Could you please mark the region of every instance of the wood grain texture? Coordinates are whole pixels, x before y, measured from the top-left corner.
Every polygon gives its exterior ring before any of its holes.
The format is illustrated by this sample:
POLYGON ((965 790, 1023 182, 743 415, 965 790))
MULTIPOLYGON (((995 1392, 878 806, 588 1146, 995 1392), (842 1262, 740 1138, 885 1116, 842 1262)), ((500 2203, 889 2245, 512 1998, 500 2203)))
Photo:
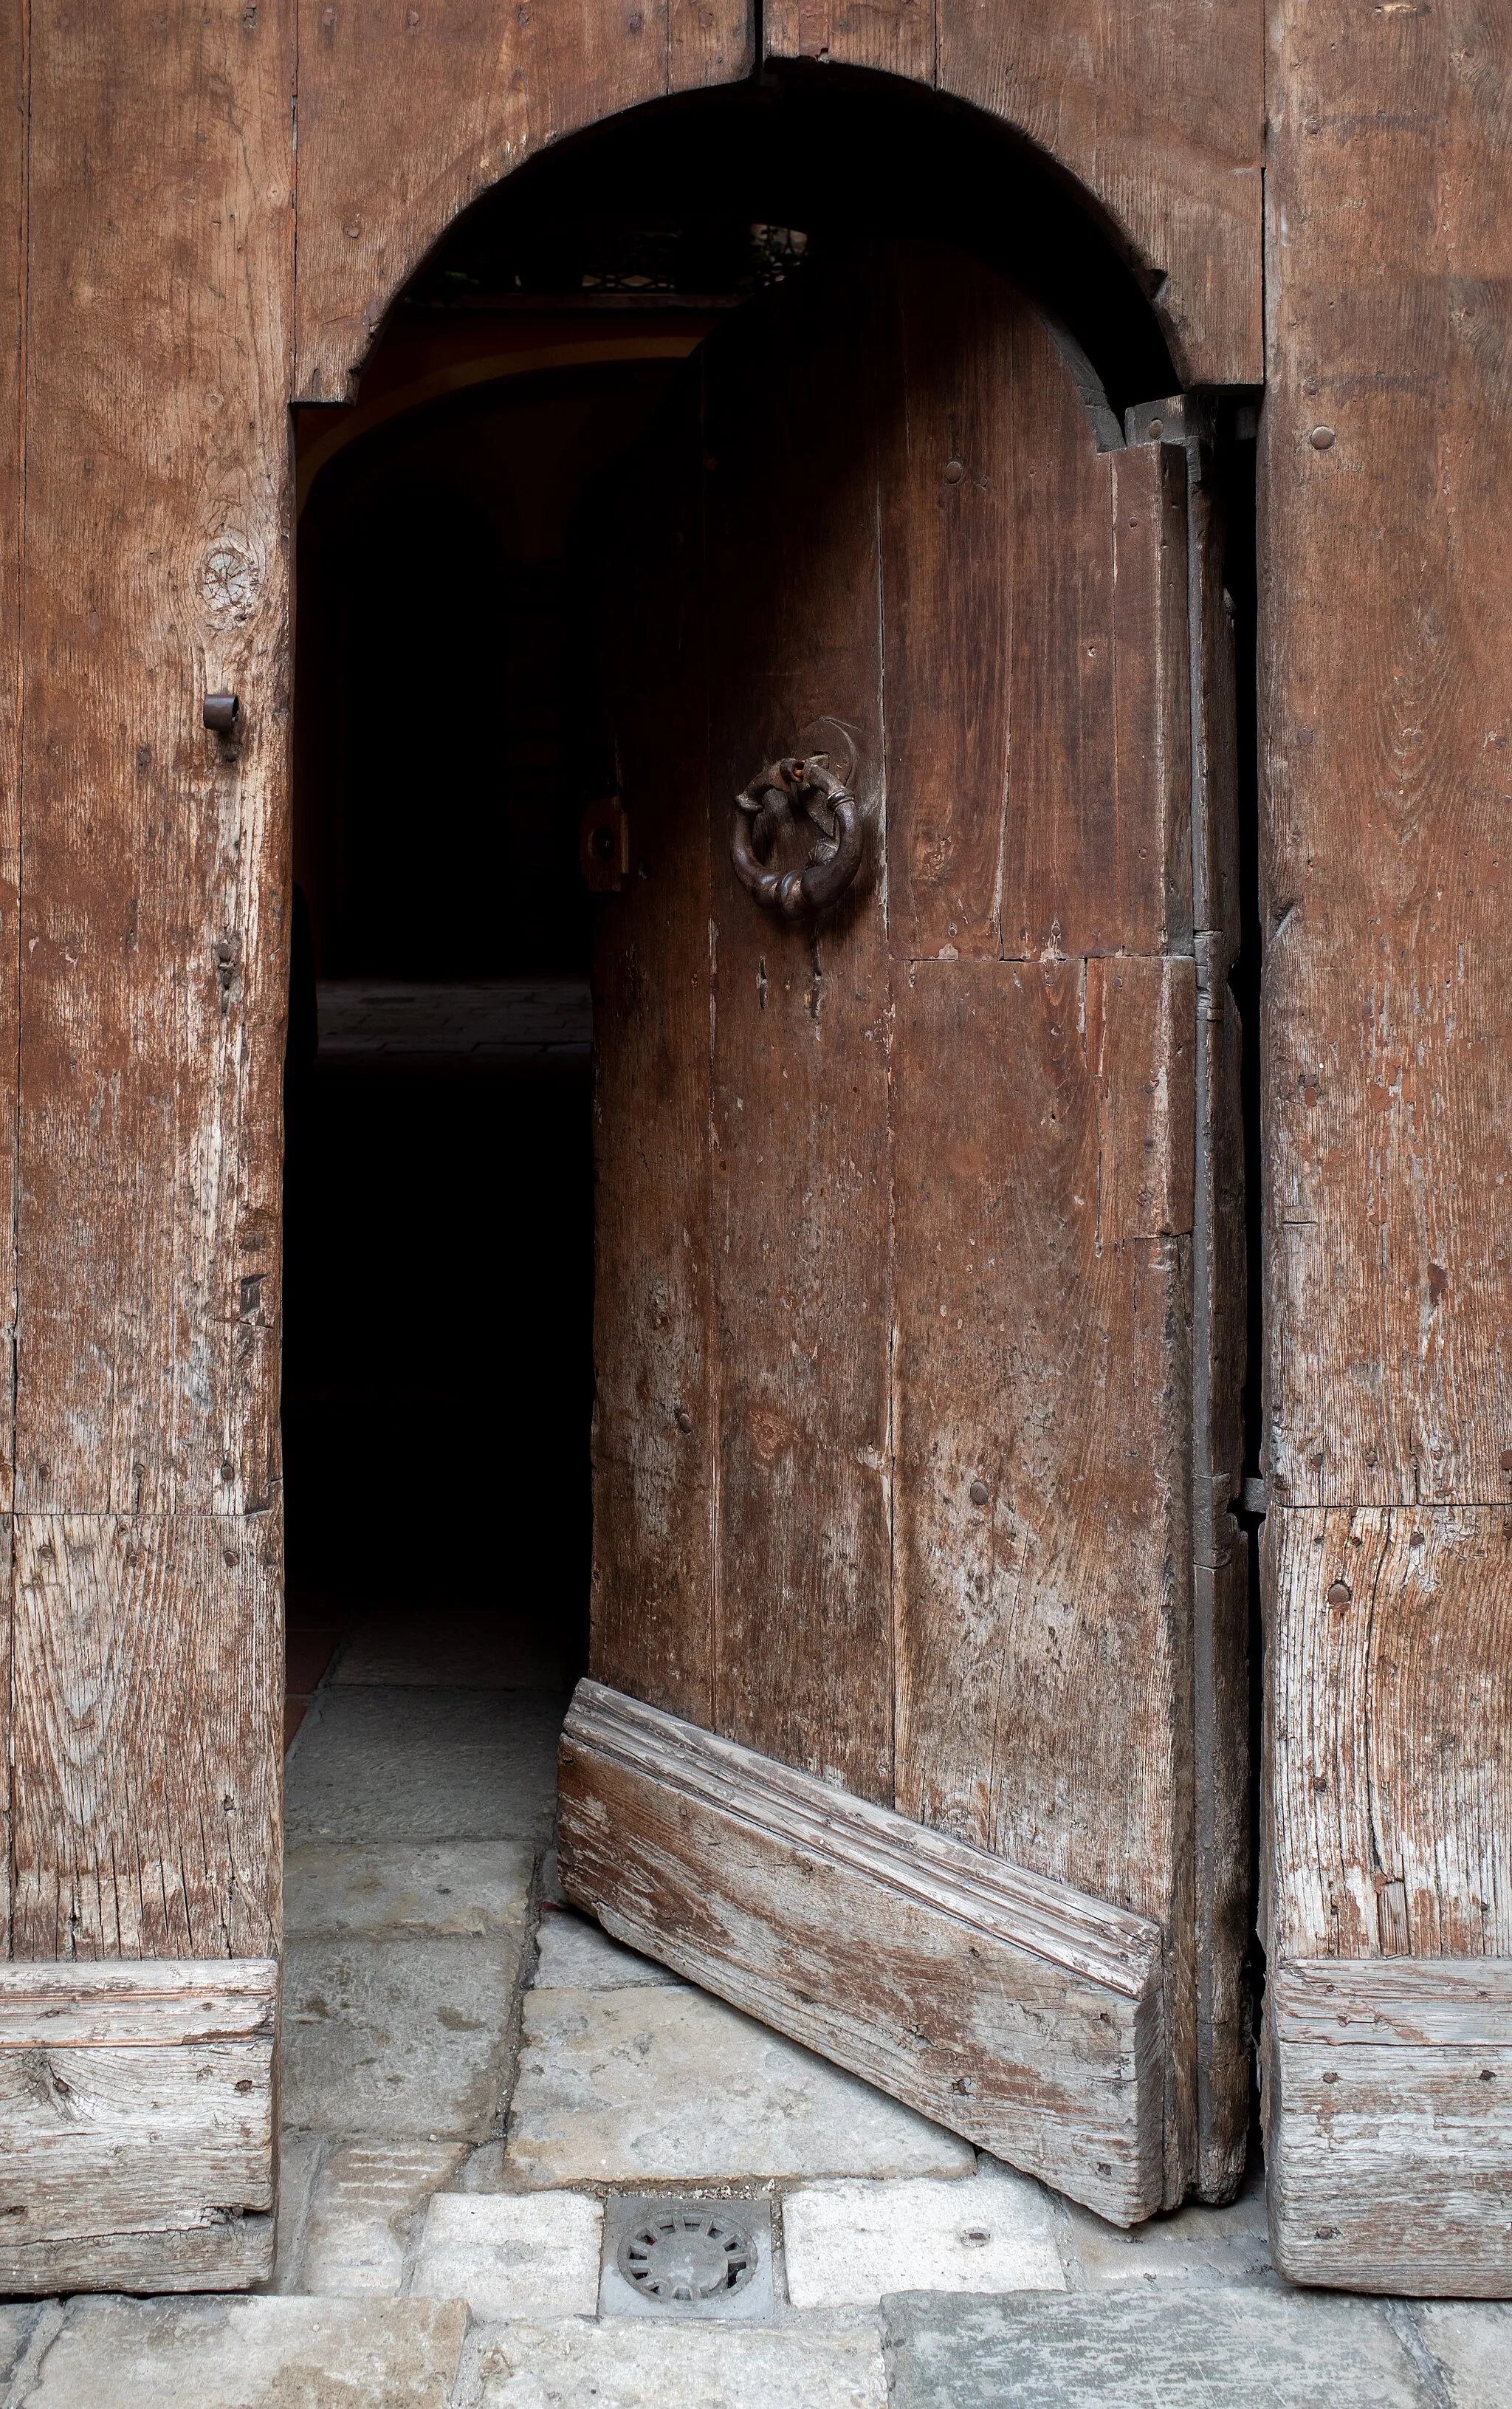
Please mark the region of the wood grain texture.
POLYGON ((299 255, 295 395, 307 401, 344 399, 390 304, 440 234, 471 201, 534 151, 591 123, 670 94, 742 79, 755 64, 750 0, 648 0, 648 5, 605 6, 602 0, 543 0, 501 9, 494 0, 437 0, 425 8, 398 12, 382 0, 295 0, 299 10, 299 255))
POLYGON ((1247 1370, 1248 1255, 1242 1071, 1245 1031, 1229 978, 1243 938, 1237 783, 1237 687, 1232 606, 1223 582, 1228 529, 1211 411, 1183 398, 1177 411, 1158 404, 1163 435, 1179 434, 1187 457, 1189 659, 1191 673, 1191 820, 1196 1016, 1192 1357, 1194 1866, 1198 2030, 1198 2189, 1204 2200, 1222 2202, 1238 2191, 1246 2163, 1252 2098, 1252 2033, 1246 1976, 1257 1906, 1250 1810, 1250 1540, 1231 1512, 1245 1472, 1244 1394, 1247 1370))
POLYGON ((623 892, 600 904, 595 932, 594 990, 596 1177, 593 1652, 600 1678, 699 1724, 714 1718, 714 1500, 719 1403, 711 1228, 710 907, 705 628, 701 580, 701 500, 696 388, 690 426, 680 418, 616 503, 582 584, 592 597, 591 654, 633 837, 632 873, 623 892))
POLYGON ((1042 1879, 587 1682, 579 1684, 561 1752, 561 1866, 568 1893, 617 1934, 936 2118, 1126 2225, 1149 2213, 1160 2199, 1164 2046, 1160 2014, 1161 1943, 1156 1926, 1042 1879))
MULTIPOLYGON (((607 1214, 600 1331, 601 1433, 617 1429, 594 1674, 766 1755, 1159 1923, 1167 1942, 1161 2200, 1181 2199, 1196 2170, 1199 2021, 1211 2060, 1209 2188, 1231 2189, 1248 2092, 1232 1854, 1246 1832, 1242 1753, 1208 1751, 1205 1949, 1228 1953, 1197 1982, 1192 1329, 1196 1083, 1214 1001, 1200 1022, 1187 844, 1192 717, 1183 456, 1154 441, 1106 460, 1058 349, 1020 296, 991 270, 906 244, 815 270, 708 341, 698 421, 682 439, 703 460, 705 550, 684 542, 682 603, 654 532, 668 467, 634 469, 632 528, 604 572, 626 639, 615 741, 648 768, 646 874, 605 912, 599 1182, 607 1214), (785 927, 737 887, 728 861, 730 799, 760 765, 828 719, 856 743, 875 863, 863 887, 814 930, 785 927), (698 1229, 710 1177, 714 1333, 683 1272, 661 1278, 662 1318, 612 1304, 698 1229), (1019 761, 1049 824, 1020 855, 1015 921, 1087 945, 1003 960, 1002 863, 1033 810, 1015 784, 1019 761), (711 914, 706 1017, 684 1006, 656 920, 686 945, 711 914), (636 929, 661 949, 636 965, 623 1030, 607 1026, 636 929), (655 1146, 641 1130, 641 1059, 655 1064, 655 1146), (1081 675, 1088 593, 1099 611, 1095 675, 1081 675), (713 1499, 702 1489, 707 1417, 718 1429, 713 1499), (707 769, 675 735, 708 726, 707 769), (712 1166, 694 1098, 709 1092, 712 1166)), ((1206 1474, 1207 1724, 1243 1704, 1211 1640, 1236 1591, 1217 1590, 1212 1470, 1206 1474)))
POLYGON ((33 1512, 234 1511, 267 1504, 276 1475, 281 1098, 285 961, 289 337, 293 24, 282 0, 254 11, 220 0, 192 17, 135 12, 129 39, 116 20, 36 12, 32 68, 22 1025, 18 1500, 33 1512), (201 727, 204 692, 238 692, 246 734, 233 754, 201 727))
POLYGON ((1267 1949, 1285 1958, 1512 1956, 1512 1515, 1503 1508, 1271 1510, 1262 1545, 1267 1607, 1267 1949))
POLYGON ((715 1314, 720 1363, 717 1729, 872 1798, 891 1799, 892 1653, 889 1503, 890 1146, 887 1056, 891 998, 882 877, 866 873, 837 911, 810 930, 760 910, 738 882, 729 858, 733 796, 776 756, 849 735, 861 764, 857 798, 875 823, 883 799, 882 613, 875 415, 860 398, 853 363, 875 356, 883 262, 873 257, 815 287, 800 282, 706 347, 708 690, 713 1024, 712 1091, 715 1314), (779 353, 788 365, 778 385, 766 365, 779 353))
POLYGON ((0 2277, 7 2293, 99 2288, 209 2289, 246 2286, 272 2272, 274 2186, 273 2102, 278 1969, 272 1959, 204 1964, 162 1958, 149 1965, 70 1966, 7 1965, 0 1970, 0 2277))
POLYGON ((1023 453, 1015 479, 1015 586, 1021 599, 1010 674, 1011 749, 1003 891, 1003 953, 1015 956, 1150 953, 1190 944, 1190 721, 1184 465, 1179 452, 1158 441, 1100 454, 1087 413, 1042 326, 1037 340, 1027 325, 1016 350, 1015 388, 1023 453))
MULTIPOLYGON (((16 1186, 21 741, 21 602, 24 521, 26 234, 26 174, 28 160, 29 19, 26 10, 12 9, 0 22, 0 1513, 8 1512, 13 1500, 16 1286, 14 1239, 16 1186)), ((0 1612, 0 1631, 8 1622, 8 1604, 0 1612)), ((6 1911, 0 1906, 0 1949, 6 1911)))
POLYGON ((1277 2270, 1293 2282, 1419 2296, 1512 2297, 1512 1959, 1503 1956, 1457 1961, 1326 1959, 1274 1967, 1268 1992, 1264 2096, 1271 2245, 1277 2270))
POLYGON ((1134 12, 1092 0, 1058 7, 1002 7, 991 0, 769 0, 764 18, 767 53, 904 73, 979 107, 1024 134, 1080 181, 1107 213, 1145 272, 1187 382, 1257 383, 1262 376, 1260 257, 1263 95, 1262 14, 1259 7, 1203 6, 1201 0, 1168 0, 1134 12))
POLYGON ((1512 29, 1499 13, 1454 4, 1428 15, 1285 5, 1275 10, 1272 192, 1273 374, 1263 422, 1262 666, 1264 716, 1265 1115, 1269 1156, 1266 1399, 1271 1493, 1298 1505, 1494 1504, 1511 1495, 1512 1245, 1505 1221, 1512 1144, 1505 1103, 1512 1062, 1512 1009, 1501 966, 1506 917, 1508 758, 1505 633, 1512 595, 1506 471, 1509 401, 1505 281, 1512 270, 1505 90, 1512 66, 1512 29))
MULTIPOLYGON (((344 399, 391 302, 439 235, 475 198, 536 151, 575 130, 665 94, 742 80, 756 65, 756 13, 747 0, 661 0, 621 9, 592 0, 547 0, 500 12, 489 0, 442 0, 404 13, 370 0, 300 0, 298 398, 344 399)), ((1260 10, 1174 0, 1131 18, 1099 0, 1005 13, 979 0, 777 0, 765 10, 765 52, 773 59, 827 58, 939 87, 1020 132, 1082 182, 1143 267, 1186 372, 1198 383, 1260 380, 1260 149, 1263 114, 1260 10)))
POLYGON ((283 1669, 279 1596, 282 1560, 279 1517, 17 1517, 13 1858, 15 1955, 34 1960, 266 1955, 278 1944, 281 1837, 280 1781, 283 1669))
POLYGON ((1129 960, 1073 965, 917 963, 899 1002, 896 1046, 896 1544, 899 1650, 897 1807, 1028 1867, 1159 1919, 1168 1935, 1174 2070, 1167 2199, 1180 2198, 1189 2174, 1192 1986, 1188 1254, 1180 1237, 1133 1207, 1171 1193, 1169 1170, 1149 1174, 1183 1121, 1189 1166, 1192 1046, 1174 1059, 1162 1003, 1167 971, 1188 989, 1191 965, 1129 960), (1100 1207, 1110 1198, 1128 1200, 1104 1226, 1100 1207))
POLYGON ((1018 584, 1040 599, 1034 573, 1019 558, 1030 531, 1015 478, 1023 454, 1038 468, 1050 449, 1023 353, 1048 368, 1073 449, 1092 449, 1084 411, 1048 359, 1052 338, 1028 303, 985 265, 938 245, 913 245, 897 256, 873 372, 886 407, 881 414, 882 573, 886 601, 883 674, 887 697, 887 929, 894 959, 993 957, 1001 951, 1003 863, 1010 767, 1010 675, 1023 636, 1013 611, 1018 584), (939 667, 933 680, 914 673, 921 650, 939 667))

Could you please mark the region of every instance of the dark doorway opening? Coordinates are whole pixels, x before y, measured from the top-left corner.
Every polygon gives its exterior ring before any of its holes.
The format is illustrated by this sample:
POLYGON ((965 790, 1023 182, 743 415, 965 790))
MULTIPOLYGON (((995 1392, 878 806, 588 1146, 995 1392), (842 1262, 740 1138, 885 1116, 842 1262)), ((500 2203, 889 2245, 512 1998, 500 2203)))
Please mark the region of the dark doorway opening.
MULTIPOLYGON (((1057 319, 1109 422, 1176 387, 1147 296, 1066 185, 1019 147, 932 98, 861 78, 803 72, 636 113, 534 160, 453 229, 396 305, 367 368, 357 408, 301 411, 295 866, 302 913, 288 1087, 284 1410, 293 1694, 306 1695, 340 1634, 372 1653, 423 1625, 429 1681, 506 1649, 540 1688, 567 1689, 586 1663, 591 1523, 593 1192, 588 987, 595 908, 579 857, 583 812, 614 791, 616 768, 585 670, 574 575, 603 481, 621 475, 692 353, 730 310, 863 235, 925 234, 985 254, 1025 284, 1057 319)), ((1227 406, 1213 419, 1233 517, 1248 529, 1247 448, 1227 406)), ((1252 565, 1242 539, 1232 548, 1244 695, 1252 685, 1252 565)), ((1246 926, 1253 921, 1253 751, 1242 755, 1246 926)), ((1252 1001, 1249 949, 1234 983, 1252 1001)))

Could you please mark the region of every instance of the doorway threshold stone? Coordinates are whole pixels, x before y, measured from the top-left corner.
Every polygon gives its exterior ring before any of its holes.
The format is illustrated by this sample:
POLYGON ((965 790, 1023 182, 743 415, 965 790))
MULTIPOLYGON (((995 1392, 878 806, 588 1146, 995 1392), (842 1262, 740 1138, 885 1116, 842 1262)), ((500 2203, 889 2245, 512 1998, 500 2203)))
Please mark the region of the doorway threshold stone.
POLYGON ((839 2175, 972 2175, 976 2155, 966 2142, 710 1996, 689 1988, 532 1991, 525 1998, 525 2034, 506 2148, 506 2165, 520 2182, 540 2189, 580 2183, 644 2184, 839 2175))
POLYGON ((295 1941, 286 1955, 281 2055, 284 2118, 295 2128, 393 2140, 485 2139, 497 2111, 503 2076, 508 2020, 522 1944, 511 1934, 496 1934, 482 1940, 295 1941))
POLYGON ((323 1841, 292 1844, 285 1856, 285 1936, 290 1940, 355 1937, 402 1940, 422 1938, 479 1938, 497 1931, 521 1931, 526 1919, 534 1853, 526 1841, 504 1839, 425 1842, 396 1840, 372 1845, 323 1841))

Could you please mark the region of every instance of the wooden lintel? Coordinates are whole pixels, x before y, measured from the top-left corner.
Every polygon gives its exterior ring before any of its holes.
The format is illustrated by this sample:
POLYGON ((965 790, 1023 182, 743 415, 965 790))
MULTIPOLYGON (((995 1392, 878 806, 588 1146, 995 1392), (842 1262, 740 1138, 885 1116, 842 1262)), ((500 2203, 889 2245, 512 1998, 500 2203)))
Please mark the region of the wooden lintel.
POLYGON ((1165 2041, 1162 1935, 1154 1922, 1033 1874, 586 1680, 582 1681, 568 1720, 561 1751, 561 1868, 568 1895, 618 1937, 1123 2226, 1161 2205, 1165 2041))

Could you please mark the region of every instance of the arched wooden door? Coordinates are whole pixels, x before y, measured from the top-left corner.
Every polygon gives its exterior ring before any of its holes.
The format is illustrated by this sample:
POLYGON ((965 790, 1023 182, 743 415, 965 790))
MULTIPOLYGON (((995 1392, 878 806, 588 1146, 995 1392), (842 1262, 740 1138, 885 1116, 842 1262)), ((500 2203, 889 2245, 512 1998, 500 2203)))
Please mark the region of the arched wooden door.
POLYGON ((1194 1392, 1194 1201, 1213 1181, 1193 913, 1187 469, 1181 444, 1122 436, 1045 319, 996 271, 954 252, 899 245, 806 268, 708 341, 676 414, 627 479, 595 575, 598 645, 629 827, 629 871, 598 930, 596 996, 598 1219, 593 1678, 579 1688, 562 1753, 565 1883, 615 1932, 1122 2224, 1236 2177, 1247 2114, 1239 1973, 1245 1904, 1242 1730, 1214 1758, 1214 1541, 1236 1464, 1213 1475, 1211 1252, 1200 1247, 1194 1392), (749 890, 731 858, 737 822, 775 869, 829 877, 833 810, 738 812, 733 800, 769 764, 822 751, 857 798, 865 858, 840 902, 791 918, 749 890))

